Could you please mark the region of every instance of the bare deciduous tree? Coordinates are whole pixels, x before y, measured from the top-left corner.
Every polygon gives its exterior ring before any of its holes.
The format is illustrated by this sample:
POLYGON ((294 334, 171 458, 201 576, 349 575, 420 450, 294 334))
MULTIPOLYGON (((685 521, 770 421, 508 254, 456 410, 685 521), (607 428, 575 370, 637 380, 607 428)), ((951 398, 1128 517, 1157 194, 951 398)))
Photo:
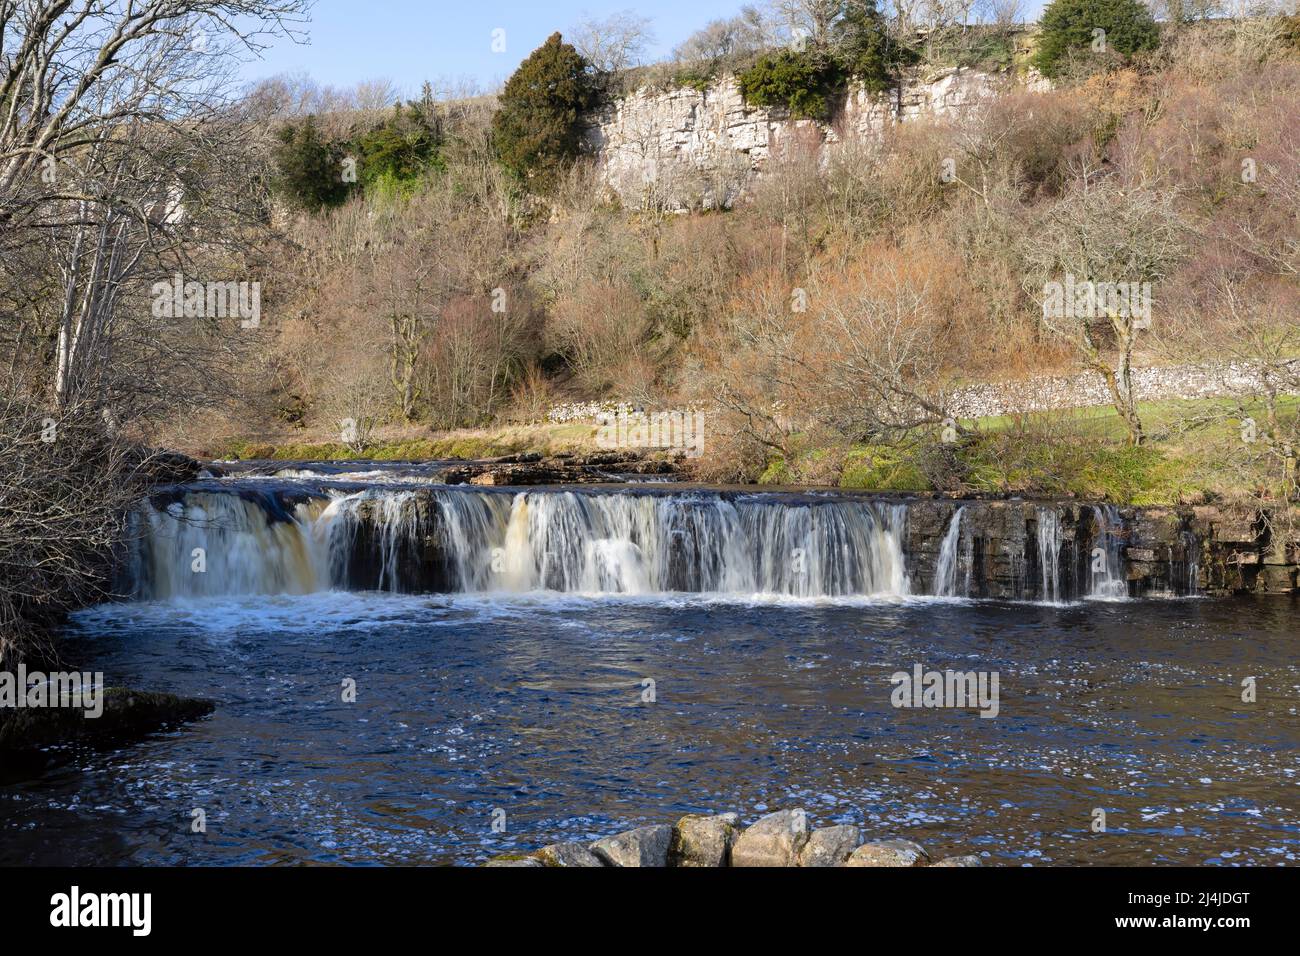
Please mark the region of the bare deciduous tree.
POLYGON ((649 46, 655 41, 650 18, 641 16, 631 10, 625 10, 600 19, 587 15, 567 35, 569 40, 583 57, 597 70, 603 73, 617 73, 641 64, 649 46))
POLYGON ((725 63, 763 50, 774 42, 771 28, 760 10, 752 5, 745 5, 737 16, 714 20, 693 34, 674 51, 675 59, 685 62, 702 61, 720 63, 725 63))
POLYGON ((376 78, 358 82, 353 91, 354 106, 357 111, 378 113, 390 109, 399 99, 398 91, 392 81, 384 78, 376 78))
POLYGON ((1144 432, 1132 379, 1132 364, 1139 331, 1158 319, 1129 306, 1144 284, 1155 285, 1165 278, 1183 255, 1183 229, 1170 194, 1138 186, 1127 190, 1113 180, 1092 184, 1085 180, 1077 189, 1051 206, 1031 237, 1025 241, 1026 291, 1042 308, 1042 323, 1047 330, 1069 343, 1089 369, 1103 377, 1115 407, 1128 429, 1132 444, 1142 444, 1144 432), (1118 307, 1090 294, 1101 284, 1113 290, 1123 286, 1130 299, 1118 307), (1084 293, 1085 302, 1070 301, 1070 288, 1084 293), (1054 293, 1066 293, 1054 303, 1049 298, 1049 283, 1054 293))
POLYGON ((928 276, 910 272, 898 262, 888 258, 880 260, 844 289, 822 291, 814 287, 812 297, 822 316, 827 354, 823 366, 831 400, 825 403, 821 415, 845 435, 861 438, 897 437, 920 427, 942 422, 948 413, 942 384, 946 351, 945 318, 928 276))
POLYGON ((978 0, 974 8, 980 21, 991 25, 1002 31, 1008 31, 1023 24, 1025 17, 1025 5, 1024 0, 978 0))
POLYGON ((213 249, 230 240, 234 230, 224 216, 206 217, 193 170, 222 173, 212 144, 233 132, 222 111, 228 103, 228 66, 237 51, 257 50, 270 34, 293 32, 309 7, 305 0, 0 0, 0 249, 0 255, 18 258, 42 244, 56 270, 49 278, 8 272, 5 282, 30 291, 5 297, 22 300, 33 324, 51 315, 56 346, 50 361, 50 388, 61 403, 82 401, 95 389, 102 404, 114 399, 103 383, 126 356, 120 348, 142 284, 184 261, 185 243, 199 239, 213 249))
POLYGON ((0 657, 13 657, 65 611, 107 594, 107 571, 125 534, 129 504, 147 482, 141 465, 150 459, 127 442, 121 423, 143 410, 183 406, 207 390, 226 363, 209 359, 229 352, 232 336, 198 316, 159 315, 150 305, 151 283, 200 261, 215 270, 228 270, 249 236, 248 152, 228 95, 231 58, 257 49, 272 35, 294 34, 309 8, 309 0, 0 0, 0 344, 9 373, 0 384, 0 657))
POLYGON ((805 40, 818 45, 829 44, 832 29, 844 14, 848 5, 847 0, 772 0, 774 19, 788 36, 805 40))

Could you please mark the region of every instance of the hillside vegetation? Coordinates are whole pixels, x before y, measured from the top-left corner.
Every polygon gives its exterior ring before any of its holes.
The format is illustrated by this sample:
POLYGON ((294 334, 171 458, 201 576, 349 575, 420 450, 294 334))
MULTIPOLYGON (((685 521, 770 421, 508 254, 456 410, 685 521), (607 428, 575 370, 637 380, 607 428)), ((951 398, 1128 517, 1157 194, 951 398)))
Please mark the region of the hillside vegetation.
MULTIPOLYGON (((969 27, 961 17, 920 32, 899 11, 859 0, 789 0, 776 18, 751 8, 702 28, 666 64, 635 65, 636 23, 548 38, 494 97, 430 85, 404 103, 382 82, 343 92, 284 77, 207 106, 200 139, 181 125, 122 127, 79 173, 96 189, 109 173, 136 191, 107 206, 98 247, 66 195, 44 200, 70 223, 61 233, 39 223, 4 265, 12 377, 25 401, 91 401, 122 433, 204 454, 285 454, 288 448, 362 457, 455 448, 457 454, 538 447, 587 447, 592 435, 536 428, 558 402, 602 400, 706 414, 704 456, 689 463, 701 479, 1110 495, 1294 494, 1299 345, 1296 316, 1300 237, 1300 20, 1277 13, 1204 21, 1209 5, 1153 15, 1135 0, 1054 0, 1034 30, 997 15, 969 27), (750 106, 835 123, 851 80, 887 99, 902 78, 953 65, 1007 71, 1007 92, 963 109, 835 138, 786 136, 735 204, 681 214, 654 199, 622 203, 582 141, 596 109, 636 88, 735 81, 750 106), (963 418, 951 410, 953 396, 970 385, 1085 372, 1105 381, 1113 424, 1067 408, 1008 422, 963 418), (1226 362, 1258 369, 1253 385, 1171 423, 1147 408, 1132 384, 1135 367, 1226 362), (158 294, 195 279, 209 287, 240 278, 259 286, 257 317, 210 315, 186 296, 171 319, 158 294), (1111 459, 1144 462, 1142 481, 1087 479, 1111 459), (160 196, 181 200, 159 220, 160 196)), ((198 60, 177 66, 178 84, 201 72, 198 60)))
MULTIPOLYGON (((335 441, 339 421, 361 422, 373 454, 390 438, 539 421, 557 400, 607 398, 649 408, 707 409, 706 458, 694 463, 701 478, 1178 498, 1247 491, 1272 495, 1294 490, 1295 406, 1280 397, 1298 390, 1297 284, 1300 59, 1286 19, 1162 27, 1157 46, 1145 26, 1095 56, 1068 35, 1055 49, 1057 82, 1049 92, 1020 90, 956 115, 896 125, 876 139, 849 139, 822 157, 813 147, 783 150, 734 209, 687 214, 621 206, 576 145, 582 111, 618 84, 576 66, 581 56, 556 35, 519 69, 501 102, 424 99, 370 119, 355 113, 281 119, 274 182, 292 182, 317 151, 360 158, 358 181, 325 203, 281 185, 280 200, 303 210, 285 218, 286 244, 271 271, 276 320, 265 351, 247 379, 250 417, 206 420, 179 438, 215 453, 235 439, 272 448, 335 441), (1084 369, 1103 375, 1113 394, 1112 426, 1097 428, 1094 414, 1041 414, 1009 424, 949 420, 944 400, 962 385, 1084 369), (1267 369, 1273 394, 1244 394, 1188 410, 1142 407, 1128 380, 1134 366, 1242 361, 1267 369), (1067 275, 1080 282, 1144 285, 1149 291, 1147 318, 1105 306, 1086 316, 1045 314, 1046 290, 1067 275), (555 90, 548 112, 538 104, 538 89, 555 90), (1251 418, 1252 442, 1231 440, 1251 418), (908 462, 900 474, 879 461, 908 462)), ((847 64, 845 50, 902 48, 879 21, 837 23, 803 52, 748 53, 749 70, 791 59, 847 64)), ((926 56, 921 40, 891 62, 926 56)), ((1081 4, 1057 0, 1058 21, 1081 4)))
POLYGON ((1131 501, 1194 501, 1224 495, 1269 508, 1297 495, 1297 395, 1300 391, 1300 18, 1275 0, 1223 19, 1212 0, 1161 2, 1157 19, 1133 0, 1052 0, 1038 29, 1020 27, 1013 2, 992 1, 974 26, 970 6, 875 5, 868 0, 785 0, 707 24, 663 63, 641 64, 642 22, 629 15, 550 37, 497 93, 430 84, 407 102, 382 81, 336 91, 304 78, 279 78, 245 90, 233 78, 240 54, 307 31, 309 0, 108 0, 93 4, 0 4, 0 369, 0 657, 112 585, 106 573, 127 532, 124 508, 149 482, 187 475, 188 464, 147 451, 162 445, 202 455, 435 457, 591 449, 594 424, 544 424, 557 403, 594 400, 704 415, 703 456, 686 462, 700 480, 844 485, 888 490, 1073 495, 1131 501), (880 134, 785 138, 736 202, 681 215, 655 198, 621 203, 582 139, 594 113, 630 91, 735 82, 751 107, 838 124, 851 81, 887 100, 899 80, 953 67, 998 70, 1021 83, 970 108, 889 125, 880 134), (970 418, 949 410, 969 386, 1083 372, 1103 382, 1111 408, 970 418), (1135 391, 1134 368, 1227 363, 1253 371, 1219 397, 1185 404, 1135 391))

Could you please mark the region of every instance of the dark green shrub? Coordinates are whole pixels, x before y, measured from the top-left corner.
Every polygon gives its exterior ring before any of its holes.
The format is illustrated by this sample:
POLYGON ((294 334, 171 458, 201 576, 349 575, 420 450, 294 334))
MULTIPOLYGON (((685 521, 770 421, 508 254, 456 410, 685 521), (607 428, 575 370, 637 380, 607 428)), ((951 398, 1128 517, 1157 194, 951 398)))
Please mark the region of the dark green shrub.
POLYGON ((899 44, 890 34, 873 2, 846 2, 843 12, 832 28, 830 50, 842 76, 858 78, 871 92, 880 92, 893 86, 901 70, 919 61, 919 56, 914 49, 899 44))
POLYGON ((502 163, 541 192, 549 191, 555 184, 563 170, 580 152, 581 114, 592 104, 594 93, 587 63, 571 44, 564 43, 560 34, 555 33, 525 60, 508 81, 500 97, 499 108, 493 119, 495 148, 502 163))
POLYGON ((368 190, 379 181, 414 186, 429 168, 438 167, 438 142, 435 134, 425 122, 421 113, 413 108, 395 107, 391 116, 381 125, 358 137, 354 143, 358 164, 358 180, 368 190))
POLYGON ((344 180, 343 157, 339 148, 323 139, 312 116, 307 116, 301 123, 287 125, 277 132, 278 142, 273 152, 275 168, 273 188, 282 199, 296 208, 313 211, 342 202, 347 195, 348 185, 344 180))
POLYGON ((843 94, 852 78, 860 80, 871 92, 881 92, 894 86, 900 70, 918 61, 917 53, 892 39, 872 0, 844 0, 830 18, 826 32, 805 49, 790 49, 764 54, 749 68, 740 72, 737 79, 746 101, 757 106, 784 106, 796 117, 828 119, 834 99, 843 94))
POLYGON ((755 64, 737 77, 740 90, 748 104, 767 107, 777 106, 787 108, 793 116, 820 119, 828 116, 831 97, 842 84, 843 79, 836 64, 828 57, 818 52, 783 51, 762 55, 755 64))
POLYGON ((1043 13, 1038 48, 1034 58, 1035 65, 1045 76, 1054 77, 1060 75, 1072 58, 1115 54, 1128 58, 1141 51, 1154 49, 1159 43, 1159 28, 1146 7, 1137 0, 1054 0, 1043 13), (1095 50, 1094 46, 1099 40, 1104 41, 1104 52, 1095 50), (1104 39, 1096 34, 1097 29, 1104 31, 1104 39))

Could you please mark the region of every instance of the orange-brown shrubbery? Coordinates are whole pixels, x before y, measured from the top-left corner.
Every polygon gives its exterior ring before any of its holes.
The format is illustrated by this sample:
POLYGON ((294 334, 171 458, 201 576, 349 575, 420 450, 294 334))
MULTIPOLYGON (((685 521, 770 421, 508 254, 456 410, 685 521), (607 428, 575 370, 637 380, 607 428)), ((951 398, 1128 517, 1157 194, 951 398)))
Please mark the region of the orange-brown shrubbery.
POLYGON ((1300 250, 1300 60, 1232 31, 1179 30, 1150 68, 1096 74, 1049 91, 1017 91, 943 117, 912 121, 863 140, 844 133, 825 151, 804 135, 785 139, 745 198, 727 210, 673 215, 651 203, 625 209, 612 201, 592 167, 576 166, 544 204, 509 190, 480 151, 447 150, 448 164, 409 199, 360 197, 331 214, 297 219, 275 342, 256 372, 267 394, 260 402, 285 420, 329 428, 341 408, 376 400, 376 378, 383 418, 442 427, 482 424, 499 417, 540 418, 548 401, 601 398, 665 405, 691 403, 719 410, 710 438, 723 477, 751 477, 772 458, 931 428, 944 417, 944 394, 964 384, 1102 367, 1197 360, 1214 354, 1213 330, 1239 327, 1243 315, 1280 316, 1296 287, 1300 250), (1043 321, 1038 285, 1068 265, 1119 282, 1141 257, 1142 210, 1159 210, 1161 242, 1170 254, 1147 266, 1154 283, 1154 322, 1126 340, 1104 324, 1088 331, 1097 343, 1096 361, 1081 352, 1085 339, 1043 321), (1116 204, 1110 217, 1095 213, 1094 193, 1116 204), (1113 242, 1120 221, 1134 242, 1113 242), (491 307, 498 290, 510 304, 504 312, 491 307))
POLYGON ((850 441, 888 440, 946 419, 944 391, 962 376, 962 356, 972 329, 961 308, 972 292, 952 265, 952 252, 942 246, 915 244, 900 248, 878 240, 862 245, 851 269, 814 269, 802 285, 791 287, 780 273, 769 272, 751 277, 741 286, 724 323, 699 338, 696 351, 705 356, 693 381, 696 402, 720 405, 719 423, 732 440, 715 446, 707 470, 725 473, 730 458, 751 462, 775 455, 792 464, 810 447, 830 447, 850 441))

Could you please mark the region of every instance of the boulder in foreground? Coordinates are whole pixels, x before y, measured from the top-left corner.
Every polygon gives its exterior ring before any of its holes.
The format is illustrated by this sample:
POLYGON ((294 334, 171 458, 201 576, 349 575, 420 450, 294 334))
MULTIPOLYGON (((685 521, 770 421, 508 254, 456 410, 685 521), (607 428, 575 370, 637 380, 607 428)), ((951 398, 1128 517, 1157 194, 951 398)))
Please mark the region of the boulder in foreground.
POLYGON ((929 865, 930 859, 928 854, 919 844, 907 840, 895 839, 873 843, 869 843, 857 848, 843 865, 850 867, 912 867, 929 865))
POLYGON ((667 867, 668 855, 674 829, 666 824, 640 828, 597 841, 591 845, 591 852, 611 866, 626 867, 667 867))
POLYGON ((932 864, 930 854, 916 842, 902 839, 886 839, 863 844, 862 829, 856 825, 837 825, 811 830, 804 809, 793 809, 766 814, 749 827, 742 830, 736 812, 713 815, 691 814, 680 818, 675 825, 645 826, 601 839, 589 845, 580 843, 551 844, 531 853, 506 853, 487 862, 487 866, 558 867, 600 868, 623 867, 723 868, 728 867, 928 867, 963 868, 984 866, 979 855, 951 856, 932 864))
POLYGON ((670 854, 670 865, 682 867, 723 867, 731 865, 732 848, 739 833, 738 816, 735 812, 714 816, 689 815, 680 819, 674 828, 670 854))
POLYGON ((732 867, 786 867, 798 865, 799 854, 809 837, 806 812, 801 809, 773 812, 761 818, 739 835, 732 852, 732 867))

